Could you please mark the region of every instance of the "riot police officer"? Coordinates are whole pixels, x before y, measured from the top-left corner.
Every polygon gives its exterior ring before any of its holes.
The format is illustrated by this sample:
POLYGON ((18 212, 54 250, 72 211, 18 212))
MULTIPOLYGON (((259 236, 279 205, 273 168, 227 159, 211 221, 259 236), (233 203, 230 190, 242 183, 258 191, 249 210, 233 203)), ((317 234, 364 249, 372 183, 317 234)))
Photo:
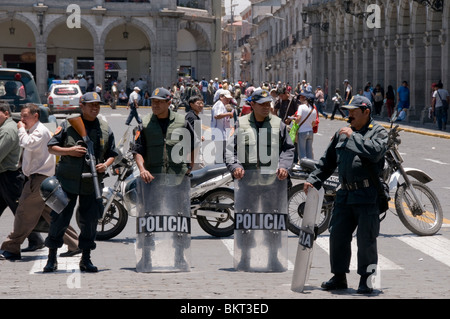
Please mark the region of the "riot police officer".
MULTIPOLYGON (((157 200, 151 201, 141 200, 146 214, 157 215, 169 208, 171 199, 176 195, 163 190, 167 187, 177 185, 185 185, 186 180, 185 175, 189 174, 194 163, 194 148, 198 142, 192 126, 184 116, 169 109, 172 97, 167 89, 161 87, 154 90, 150 98, 153 113, 143 117, 142 125, 136 133, 135 140, 132 150, 142 181, 150 186, 152 194, 143 193, 142 189, 137 191, 138 197, 147 199, 160 191, 160 196, 156 196, 157 200)), ((137 240, 137 248, 142 250, 142 254, 136 266, 137 271, 153 271, 157 266, 161 250, 155 251, 155 236, 146 236, 137 240)), ((190 237, 174 231, 172 235, 172 244, 175 250, 174 254, 175 258, 174 263, 170 268, 186 271, 190 268, 184 257, 184 251, 190 246, 190 237)), ((183 195, 187 205, 189 205, 189 192, 177 194, 176 202, 183 203, 183 195)))
MULTIPOLYGON (((292 166, 294 155, 294 146, 288 133, 286 124, 278 117, 271 113, 271 103, 272 99, 267 90, 259 89, 254 91, 250 99, 252 113, 239 117, 238 126, 234 138, 229 140, 226 152, 226 159, 227 167, 235 179, 240 180, 241 190, 252 194, 246 201, 248 206, 246 206, 250 213, 277 210, 287 195, 276 191, 271 194, 273 185, 277 185, 274 179, 285 180, 288 176, 288 169, 292 166), (247 174, 247 178, 243 177, 247 174)), ((267 248, 268 254, 268 263, 265 269, 269 271, 284 271, 285 267, 279 261, 278 250, 282 245, 282 233, 278 230, 264 230, 264 244, 267 248)), ((250 249, 256 246, 257 238, 255 231, 251 229, 240 233, 234 239, 241 252, 240 260, 235 266, 237 270, 251 270, 250 249)), ((240 208, 240 203, 236 202, 236 206, 240 208)), ((237 194, 236 200, 241 195, 237 194)), ((287 187, 283 190, 288 192, 287 187)))
MULTIPOLYGON (((68 205, 58 215, 54 210, 48 236, 44 243, 49 249, 48 260, 43 272, 54 272, 57 268, 57 262, 56 257, 57 249, 63 245, 63 236, 70 222, 77 199, 79 199, 80 228, 79 247, 82 251, 82 255, 80 263, 80 270, 90 272, 95 272, 99 271, 92 263, 90 259, 90 251, 96 248, 95 238, 97 225, 101 209, 99 209, 94 190, 94 184, 92 178, 82 178, 82 173, 90 173, 90 169, 84 158, 87 152, 86 146, 82 142, 82 138, 68 121, 64 121, 57 129, 53 137, 47 144, 50 153, 61 157, 56 169, 56 176, 69 199, 68 205)), ((112 163, 118 154, 115 145, 114 135, 108 124, 97 117, 100 111, 100 96, 94 92, 90 92, 83 95, 80 99, 82 118, 88 137, 92 140, 98 176, 101 184, 103 174, 112 163)))
POLYGON ((322 283, 322 288, 326 290, 347 289, 346 275, 349 271, 351 252, 351 242, 353 232, 357 227, 358 261, 358 268, 357 273, 361 276, 357 293, 370 293, 374 290, 367 283, 378 260, 377 249, 377 238, 380 226, 377 187, 371 178, 371 169, 380 174, 384 164, 384 155, 387 149, 388 133, 383 127, 375 123, 371 116, 372 105, 366 97, 354 96, 348 104, 342 107, 349 110, 349 127, 344 127, 336 132, 315 170, 309 177, 304 186, 305 194, 311 186, 320 189, 324 181, 338 168, 341 188, 338 192, 329 228, 330 232, 330 257, 331 271, 334 275, 329 281, 322 283))
MULTIPOLYGON (((167 89, 161 87, 154 90, 151 97, 153 114, 145 116, 141 128, 136 134, 132 152, 140 172, 140 177, 147 183, 151 182, 154 178, 153 174, 167 173, 184 174, 190 173, 193 165, 194 148, 196 140, 193 128, 183 115, 177 113, 170 110, 171 94, 167 89), (190 149, 183 151, 190 151, 191 158, 172 158, 173 152, 172 152, 174 145, 180 142, 178 134, 173 134, 176 129, 184 128, 188 130, 190 137, 190 149)), ((183 156, 189 156, 185 152, 183 156)))
MULTIPOLYGON (((250 99, 252 110, 250 114, 240 117, 238 124, 239 128, 233 139, 227 146, 226 162, 229 170, 235 179, 241 179, 244 175, 246 169, 253 169, 271 166, 275 169, 277 175, 280 180, 288 178, 288 170, 292 165, 294 154, 294 146, 287 130, 287 126, 283 123, 280 118, 271 113, 271 103, 272 99, 267 90, 260 89, 254 91, 250 99), (258 133, 261 128, 266 128, 268 134, 275 128, 279 128, 278 141, 274 141, 278 147, 276 154, 271 154, 271 148, 273 147, 268 138, 267 151, 263 154, 270 154, 272 158, 276 158, 276 162, 269 161, 267 162, 261 161, 261 155, 264 151, 255 152, 248 147, 245 147, 245 153, 240 157, 238 153, 239 143, 238 136, 248 135, 249 130, 256 130, 258 133)), ((258 134, 255 143, 259 143, 260 134, 258 134)), ((251 143, 248 138, 244 138, 246 143, 251 143)), ((257 144, 252 144, 256 147, 257 144)))

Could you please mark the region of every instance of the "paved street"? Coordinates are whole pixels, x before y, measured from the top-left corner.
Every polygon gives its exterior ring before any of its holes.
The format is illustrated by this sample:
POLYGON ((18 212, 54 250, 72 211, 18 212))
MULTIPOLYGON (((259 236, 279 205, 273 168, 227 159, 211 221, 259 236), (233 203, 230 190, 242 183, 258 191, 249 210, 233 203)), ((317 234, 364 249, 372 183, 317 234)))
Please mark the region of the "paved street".
MULTIPOLYGON (((233 238, 214 238, 205 233, 194 219, 192 223, 191 271, 186 273, 136 273, 135 242, 136 227, 135 218, 130 217, 127 226, 119 236, 109 241, 98 242, 97 248, 92 254, 93 263, 101 270, 96 274, 81 274, 78 269, 79 256, 70 258, 59 258, 58 272, 49 274, 41 273, 46 261, 46 249, 30 253, 23 253, 21 262, 0 261, 1 284, 0 289, 0 298, 116 298, 239 299, 243 302, 247 299, 354 299, 450 298, 450 292, 450 208, 450 200, 448 180, 448 170, 450 163, 449 139, 410 132, 401 132, 402 143, 400 150, 405 159, 405 166, 424 170, 435 179, 429 185, 438 195, 446 218, 444 226, 437 235, 430 237, 419 237, 412 234, 402 225, 398 217, 391 211, 381 225, 381 233, 379 239, 379 275, 376 283, 378 287, 372 296, 361 296, 356 294, 359 277, 356 273, 356 250, 354 250, 348 290, 331 293, 320 290, 321 282, 329 279, 328 244, 328 231, 319 236, 315 246, 314 257, 307 288, 304 293, 294 293, 290 289, 297 248, 297 238, 290 232, 288 242, 289 271, 281 273, 258 273, 236 272, 233 267, 233 238)), ((334 131, 346 124, 340 120, 330 121, 322 118, 314 143, 315 159, 320 157, 334 131)), ((103 107, 102 112, 111 124, 118 140, 125 130, 125 109, 111 110, 103 107)), ((12 228, 13 216, 7 209, 0 218, 0 240, 4 240, 12 228)), ((203 125, 209 125, 209 110, 204 110, 203 125)), ((148 108, 140 109, 141 115, 150 112, 148 108)), ((420 130, 433 133, 437 131, 420 130)))

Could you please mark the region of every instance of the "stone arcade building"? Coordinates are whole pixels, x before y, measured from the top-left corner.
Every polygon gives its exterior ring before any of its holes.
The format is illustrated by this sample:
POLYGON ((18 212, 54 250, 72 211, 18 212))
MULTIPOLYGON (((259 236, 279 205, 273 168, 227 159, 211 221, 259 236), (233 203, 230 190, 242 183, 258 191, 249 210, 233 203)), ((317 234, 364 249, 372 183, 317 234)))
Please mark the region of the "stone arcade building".
POLYGON ((364 12, 369 5, 376 4, 380 9, 380 28, 368 28, 367 18, 361 18, 346 12, 344 0, 291 0, 281 2, 281 6, 268 8, 265 14, 259 15, 253 13, 253 22, 258 24, 249 40, 253 54, 251 64, 254 83, 266 80, 273 81, 281 80, 295 84, 305 78, 314 86, 321 85, 328 79, 328 90, 331 95, 337 87, 343 90, 343 80, 348 78, 355 92, 359 88, 363 89, 368 80, 375 86, 378 82, 386 89, 389 84, 396 90, 405 79, 409 84, 411 105, 408 117, 409 121, 427 121, 428 108, 431 102, 431 84, 440 80, 444 83, 445 88, 450 89, 450 69, 449 60, 450 38, 449 32, 450 16, 450 1, 428 1, 444 6, 439 12, 414 0, 380 0, 346 1, 349 5, 348 11, 355 14, 364 12), (325 31, 309 23, 327 24, 329 30, 325 31), (302 12, 307 12, 307 25, 302 20, 302 12))
POLYGON ((190 76, 195 78, 220 76, 220 36, 221 2, 217 0, 200 0, 196 1, 180 0, 74 0, 21 0, 16 2, 0 1, 0 64, 4 67, 17 67, 27 69, 34 73, 40 94, 45 94, 47 87, 47 78, 51 73, 63 77, 69 74, 75 75, 79 74, 92 75, 95 83, 103 83, 109 78, 121 79, 124 83, 133 78, 135 82, 140 78, 146 81, 149 89, 159 86, 169 86, 176 81, 179 76, 190 76))
POLYGON ((431 83, 441 80, 448 89, 450 82, 449 55, 450 43, 448 37, 450 17, 450 2, 444 1, 443 11, 436 11, 415 1, 400 0, 392 1, 354 1, 349 10, 354 13, 363 12, 369 4, 377 4, 380 8, 380 28, 369 28, 366 20, 352 15, 345 12, 343 1, 314 1, 309 8, 317 12, 323 21, 329 22, 329 32, 314 31, 312 55, 314 59, 312 72, 315 80, 319 82, 328 77, 329 88, 342 87, 343 78, 348 78, 353 85, 353 89, 364 88, 365 82, 370 81, 374 87, 378 82, 385 88, 391 84, 395 89, 405 80, 409 83, 411 107, 408 116, 409 120, 418 120, 425 121, 428 114, 428 107, 431 103, 431 83), (323 75, 321 79, 314 75, 323 75))

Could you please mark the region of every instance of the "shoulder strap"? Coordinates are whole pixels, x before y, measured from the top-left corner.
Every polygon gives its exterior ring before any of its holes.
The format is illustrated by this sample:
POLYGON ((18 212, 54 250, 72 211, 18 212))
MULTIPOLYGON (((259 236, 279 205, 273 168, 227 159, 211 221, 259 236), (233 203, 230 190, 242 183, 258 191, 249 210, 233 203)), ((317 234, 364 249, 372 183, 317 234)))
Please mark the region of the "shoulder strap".
POLYGON ((299 125, 300 128, 309 117, 313 111, 315 109, 312 107, 310 112, 309 112, 307 116, 299 125))

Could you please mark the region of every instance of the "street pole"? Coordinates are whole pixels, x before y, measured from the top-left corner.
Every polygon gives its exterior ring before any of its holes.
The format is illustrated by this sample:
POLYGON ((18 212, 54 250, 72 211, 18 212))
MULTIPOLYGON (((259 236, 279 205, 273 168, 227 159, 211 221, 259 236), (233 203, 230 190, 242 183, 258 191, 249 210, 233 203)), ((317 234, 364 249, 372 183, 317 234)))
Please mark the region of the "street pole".
POLYGON ((233 83, 234 85, 234 80, 235 72, 234 67, 235 69, 234 62, 235 64, 234 58, 235 60, 234 53, 235 55, 234 49, 235 45, 234 41, 235 43, 234 35, 235 37, 234 20, 234 6, 238 5, 233 5, 233 0, 230 0, 231 16, 231 27, 232 31, 231 38, 231 44, 230 48, 231 54, 231 75, 230 84, 233 83))

